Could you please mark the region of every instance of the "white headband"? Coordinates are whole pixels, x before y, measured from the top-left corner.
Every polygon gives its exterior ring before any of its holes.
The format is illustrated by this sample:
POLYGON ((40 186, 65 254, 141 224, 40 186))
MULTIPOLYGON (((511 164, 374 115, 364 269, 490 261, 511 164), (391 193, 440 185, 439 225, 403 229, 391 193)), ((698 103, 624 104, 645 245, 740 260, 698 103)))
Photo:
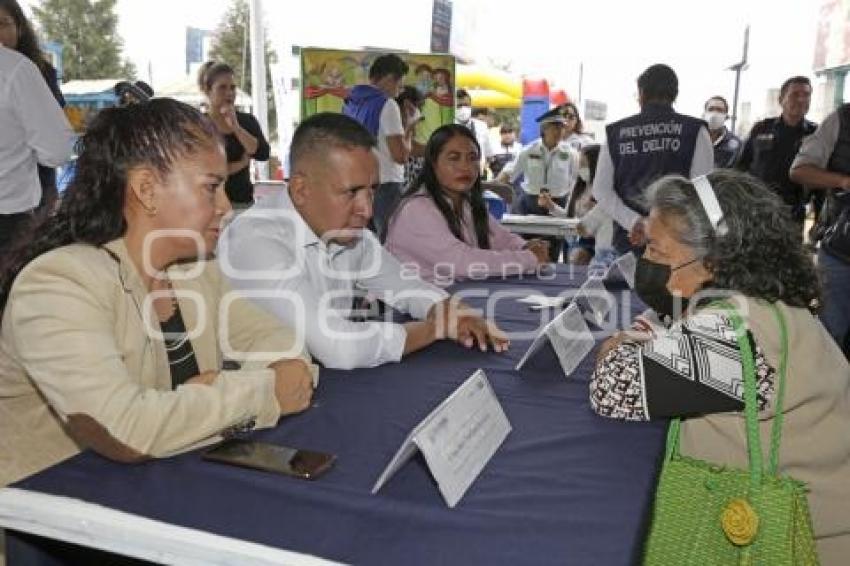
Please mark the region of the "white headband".
POLYGON ((727 230, 725 223, 721 226, 723 219, 723 213, 713 188, 706 176, 701 176, 691 180, 701 203, 717 235, 722 236, 726 234, 727 230))

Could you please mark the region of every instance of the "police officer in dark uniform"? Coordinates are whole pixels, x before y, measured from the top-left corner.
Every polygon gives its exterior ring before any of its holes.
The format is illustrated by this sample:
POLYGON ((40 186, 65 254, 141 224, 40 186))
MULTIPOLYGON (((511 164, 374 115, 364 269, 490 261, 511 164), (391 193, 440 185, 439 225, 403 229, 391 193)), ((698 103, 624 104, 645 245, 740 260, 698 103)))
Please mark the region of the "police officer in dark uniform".
POLYGON ((818 255, 818 267, 823 275, 823 292, 824 304, 820 317, 825 327, 850 359, 850 104, 844 104, 826 117, 814 134, 806 138, 791 167, 790 176, 792 181, 803 184, 821 192, 824 188, 827 195, 827 205, 820 219, 823 235, 818 255))
POLYGON ((704 106, 704 113, 703 118, 708 125, 714 152, 714 168, 732 168, 737 161, 743 146, 741 139, 725 127, 725 123, 728 118, 728 103, 724 97, 717 95, 707 100, 704 106))
POLYGON ((667 174, 675 174, 690 178, 707 174, 713 169, 713 150, 706 123, 702 120, 674 112, 672 105, 678 94, 678 80, 674 71, 668 65, 658 64, 649 67, 638 78, 640 113, 606 126, 607 144, 601 149, 592 193, 603 210, 616 221, 613 244, 620 254, 645 244, 644 218, 648 213, 643 200, 644 190, 654 181, 667 174))
POLYGON ((818 125, 804 118, 809 109, 812 90, 810 80, 803 76, 794 76, 785 81, 780 90, 779 101, 783 111, 779 117, 768 118, 757 123, 753 126, 736 167, 761 179, 790 207, 793 218, 802 226, 805 218, 805 206, 807 198, 803 186, 789 179, 789 169, 801 146, 803 138, 813 133, 818 125))

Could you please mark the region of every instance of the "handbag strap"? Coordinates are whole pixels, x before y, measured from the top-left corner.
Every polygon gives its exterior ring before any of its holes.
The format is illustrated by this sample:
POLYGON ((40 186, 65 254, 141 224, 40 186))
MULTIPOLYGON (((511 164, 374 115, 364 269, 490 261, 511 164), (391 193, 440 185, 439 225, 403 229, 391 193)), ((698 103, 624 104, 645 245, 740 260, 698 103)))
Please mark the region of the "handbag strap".
POLYGON ((777 475, 778 471, 778 467, 782 425, 784 418, 784 400, 786 388, 786 378, 788 351, 788 332, 785 317, 781 310, 777 307, 775 303, 771 303, 770 306, 776 319, 780 332, 781 353, 780 357, 779 376, 779 382, 776 396, 774 420, 772 429, 771 440, 771 450, 769 462, 769 474, 773 476, 777 475))
POLYGON ((747 446, 749 457, 749 467, 750 483, 753 488, 761 484, 763 472, 763 455, 759 429, 757 395, 757 385, 755 377, 755 359, 744 323, 734 306, 726 302, 722 302, 717 305, 726 311, 734 329, 739 348, 744 380, 744 392, 747 446))
MULTIPOLYGON (((715 304, 727 312, 735 331, 741 357, 745 389, 744 394, 750 476, 752 485, 760 484, 763 470, 761 443, 758 425, 756 382, 754 357, 743 321, 734 306, 726 302, 720 302, 715 304)), ((769 304, 780 330, 781 352, 778 386, 775 407, 775 414, 771 434, 771 448, 768 473, 773 476, 777 474, 783 415, 788 349, 788 334, 784 315, 775 304, 769 304)), ((681 423, 681 418, 673 418, 669 425, 666 444, 665 460, 669 461, 679 453, 679 446, 681 423)))

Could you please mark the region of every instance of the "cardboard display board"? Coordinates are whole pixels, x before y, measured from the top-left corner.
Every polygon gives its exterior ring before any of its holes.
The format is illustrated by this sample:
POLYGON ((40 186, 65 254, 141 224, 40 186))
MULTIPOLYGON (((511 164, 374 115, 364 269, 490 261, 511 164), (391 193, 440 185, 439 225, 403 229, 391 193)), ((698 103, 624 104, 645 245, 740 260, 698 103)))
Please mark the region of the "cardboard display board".
MULTIPOLYGON (((368 83, 368 71, 374 59, 383 52, 338 50, 315 48, 302 48, 301 53, 301 120, 319 112, 341 112, 344 100, 353 86, 368 83)), ((454 57, 450 55, 434 54, 397 53, 410 67, 409 73, 404 79, 404 84, 417 87, 426 99, 422 111, 424 119, 417 128, 416 139, 424 143, 438 126, 454 122, 454 96, 456 77, 454 57)))

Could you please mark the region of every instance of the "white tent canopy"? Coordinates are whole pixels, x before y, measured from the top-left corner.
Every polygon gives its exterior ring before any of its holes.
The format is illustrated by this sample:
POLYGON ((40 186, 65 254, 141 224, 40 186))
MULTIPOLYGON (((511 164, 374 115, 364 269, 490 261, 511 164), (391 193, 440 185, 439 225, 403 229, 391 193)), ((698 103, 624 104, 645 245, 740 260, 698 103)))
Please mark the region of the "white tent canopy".
MULTIPOLYGON (((169 84, 164 87, 157 90, 154 96, 170 97, 198 108, 205 99, 204 95, 200 92, 194 77, 188 76, 186 78, 169 84)), ((250 111, 252 105, 252 101, 251 97, 243 91, 237 88, 235 105, 242 111, 250 111)))

